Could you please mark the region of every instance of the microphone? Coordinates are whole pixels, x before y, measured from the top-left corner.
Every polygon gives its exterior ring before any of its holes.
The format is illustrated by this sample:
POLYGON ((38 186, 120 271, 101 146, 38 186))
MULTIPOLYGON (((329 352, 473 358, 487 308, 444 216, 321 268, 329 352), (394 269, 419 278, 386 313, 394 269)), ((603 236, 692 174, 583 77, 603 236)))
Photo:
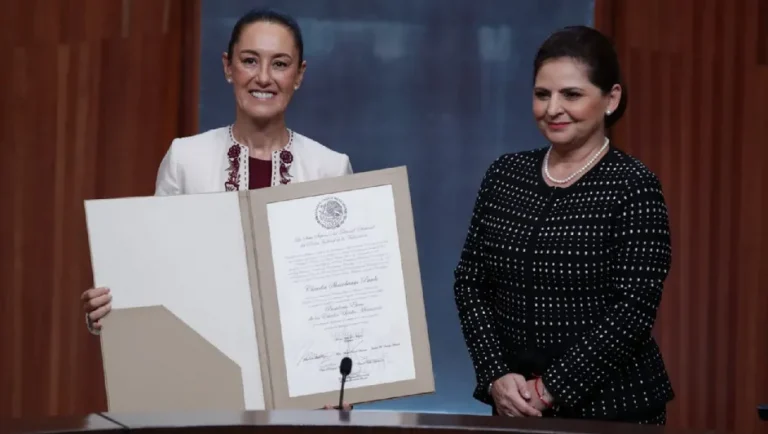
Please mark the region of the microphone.
POLYGON ((344 388, 347 376, 350 374, 352 367, 352 360, 348 357, 344 357, 341 361, 339 369, 342 376, 341 386, 339 400, 338 409, 341 410, 343 409, 344 388))

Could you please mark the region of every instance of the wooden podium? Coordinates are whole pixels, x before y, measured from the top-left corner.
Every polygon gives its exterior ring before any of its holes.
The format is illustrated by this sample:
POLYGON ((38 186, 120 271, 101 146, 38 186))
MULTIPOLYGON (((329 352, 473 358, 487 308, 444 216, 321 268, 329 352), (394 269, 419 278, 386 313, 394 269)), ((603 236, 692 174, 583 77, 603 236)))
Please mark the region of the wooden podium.
POLYGON ((588 421, 523 418, 513 418, 423 413, 407 413, 354 410, 350 412, 341 412, 333 410, 277 410, 271 411, 170 413, 117 414, 113 413, 92 414, 81 417, 5 420, 0 420, 0 433, 5 434, 62 433, 96 433, 113 434, 129 432, 141 433, 160 432, 171 434, 196 433, 228 434, 235 433, 313 434, 320 433, 364 433, 373 434, 416 433, 445 434, 489 432, 526 433, 632 434, 677 433, 697 434, 691 431, 681 431, 660 427, 588 421))

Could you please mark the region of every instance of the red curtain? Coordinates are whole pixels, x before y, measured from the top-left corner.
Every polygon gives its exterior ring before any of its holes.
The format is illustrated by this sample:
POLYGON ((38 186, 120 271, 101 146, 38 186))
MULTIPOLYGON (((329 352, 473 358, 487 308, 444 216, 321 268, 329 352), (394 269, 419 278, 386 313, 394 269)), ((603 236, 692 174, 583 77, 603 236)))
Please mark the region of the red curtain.
POLYGON ((98 338, 87 333, 78 294, 92 285, 83 203, 85 199, 152 194, 158 163, 174 137, 194 133, 197 128, 197 77, 199 0, 11 0, 0 14, 0 52, 4 53, 0 74, 0 278, 0 418, 80 414, 106 409, 103 377, 98 338))
POLYGON ((597 0, 595 6, 595 26, 613 38, 620 56, 629 95, 629 109, 612 134, 614 143, 642 160, 661 177, 671 213, 674 247, 673 270, 668 280, 656 332, 677 394, 669 412, 671 427, 705 428, 744 433, 766 429, 757 420, 756 403, 768 401, 768 226, 768 133, 768 64, 768 0, 645 0, 641 1, 597 0))

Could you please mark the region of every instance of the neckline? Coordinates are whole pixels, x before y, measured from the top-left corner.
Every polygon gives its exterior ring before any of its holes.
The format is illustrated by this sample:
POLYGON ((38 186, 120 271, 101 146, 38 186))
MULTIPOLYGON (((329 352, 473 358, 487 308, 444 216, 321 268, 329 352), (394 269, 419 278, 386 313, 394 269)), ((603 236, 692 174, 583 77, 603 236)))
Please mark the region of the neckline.
MULTIPOLYGON (((279 148, 274 150, 270 151, 270 155, 275 156, 287 151, 291 153, 295 137, 295 132, 290 128, 287 127, 285 128, 288 133, 288 140, 286 144, 279 148)), ((226 132, 231 145, 239 147, 247 150, 250 158, 250 149, 247 145, 243 144, 236 140, 233 129, 235 124, 231 124, 226 128, 226 132)), ((269 161, 267 160, 261 160, 264 161, 269 161)))
POLYGON ((583 182, 591 177, 603 166, 605 161, 614 157, 615 155, 615 149, 612 143, 608 145, 606 153, 590 168, 584 172, 584 174, 573 183, 567 186, 553 186, 548 184, 543 173, 543 164, 548 148, 543 148, 539 150, 539 155, 537 156, 536 173, 537 185, 547 191, 554 192, 566 192, 571 191, 580 186, 583 182))

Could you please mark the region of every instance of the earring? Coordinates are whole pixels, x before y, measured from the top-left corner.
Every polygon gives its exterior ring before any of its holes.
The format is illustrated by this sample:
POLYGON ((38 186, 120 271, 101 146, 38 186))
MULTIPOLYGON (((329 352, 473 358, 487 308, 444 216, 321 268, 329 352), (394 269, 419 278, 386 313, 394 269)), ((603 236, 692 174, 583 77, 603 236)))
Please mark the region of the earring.
POLYGON ((612 110, 607 110, 606 113, 607 116, 610 116, 612 112, 610 111, 612 110))
POLYGON ((294 88, 294 90, 298 90, 299 88, 299 87, 297 84, 294 88))
POLYGON ((231 78, 227 78, 227 82, 230 83, 232 83, 232 79, 231 78))

